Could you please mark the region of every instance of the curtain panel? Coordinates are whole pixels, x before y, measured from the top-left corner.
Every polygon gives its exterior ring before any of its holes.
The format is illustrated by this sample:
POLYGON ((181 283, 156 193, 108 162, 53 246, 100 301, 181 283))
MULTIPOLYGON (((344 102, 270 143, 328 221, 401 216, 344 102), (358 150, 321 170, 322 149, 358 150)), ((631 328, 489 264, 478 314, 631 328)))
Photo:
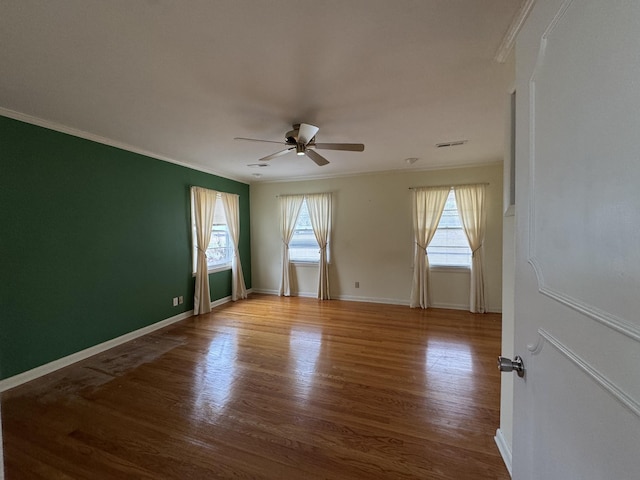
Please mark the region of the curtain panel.
POLYGON ((451 187, 423 187, 412 189, 414 245, 413 277, 410 304, 410 308, 428 308, 430 304, 429 281, 429 263, 427 253, 427 248, 437 229, 449 192, 451 187))
POLYGON ((474 313, 482 313, 486 312, 484 285, 483 256, 483 245, 486 228, 486 210, 485 205, 486 185, 482 184, 475 185, 463 185, 454 187, 458 212, 472 252, 470 283, 470 311, 474 313))
POLYGON ((282 243, 282 258, 281 279, 279 293, 280 296, 291 296, 291 289, 289 251, 289 244, 292 238, 298 216, 304 199, 304 195, 281 195, 279 198, 280 214, 279 219, 279 227, 282 243))
POLYGON ((196 229, 197 255, 194 300, 194 314, 196 315, 211 312, 211 301, 210 297, 208 269, 206 251, 210 241, 213 224, 215 207, 218 192, 200 187, 192 187, 191 191, 193 199, 193 212, 196 229))
POLYGON ((320 250, 318 290, 317 298, 322 299, 330 299, 329 284, 329 269, 327 251, 331 230, 332 204, 332 197, 331 193, 322 193, 305 195, 311 222, 315 237, 318 243, 320 250))
POLYGON ((237 194, 221 193, 221 198, 223 203, 229 234, 231 238, 233 251, 232 258, 232 301, 247 298, 247 292, 244 280, 238 246, 239 244, 240 226, 239 197, 237 194))

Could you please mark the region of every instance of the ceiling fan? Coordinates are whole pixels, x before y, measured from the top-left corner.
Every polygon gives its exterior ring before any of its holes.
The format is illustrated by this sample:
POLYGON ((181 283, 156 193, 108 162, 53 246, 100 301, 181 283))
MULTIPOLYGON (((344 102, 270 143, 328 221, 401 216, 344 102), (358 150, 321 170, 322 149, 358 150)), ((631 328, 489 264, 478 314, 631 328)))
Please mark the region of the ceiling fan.
POLYGON ((363 144, 349 143, 316 143, 315 137, 320 128, 309 124, 302 123, 293 125, 293 129, 285 134, 285 142, 281 142, 240 137, 236 137, 233 139, 247 141, 273 143, 286 145, 288 148, 259 159, 260 162, 267 161, 286 154, 295 149, 297 155, 301 156, 305 155, 315 162, 319 166, 324 166, 330 162, 314 150, 317 149, 336 150, 361 152, 365 150, 363 144))

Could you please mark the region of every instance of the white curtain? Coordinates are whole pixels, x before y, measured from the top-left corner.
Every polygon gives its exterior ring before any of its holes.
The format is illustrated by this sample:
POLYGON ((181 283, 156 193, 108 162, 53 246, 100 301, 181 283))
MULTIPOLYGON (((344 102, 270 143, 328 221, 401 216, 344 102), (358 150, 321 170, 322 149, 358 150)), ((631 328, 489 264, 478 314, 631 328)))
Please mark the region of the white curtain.
POLYGON ((282 242, 282 264, 281 281, 279 293, 280 296, 291 296, 290 273, 289 246, 295 227, 298 216, 304 199, 304 195, 284 195, 279 197, 280 209, 280 231, 282 242))
POLYGON ((483 262, 483 245, 486 227, 485 192, 487 187, 483 184, 467 185, 454 187, 458 212, 472 252, 470 283, 470 311, 476 313, 482 313, 486 312, 484 289, 483 262))
POLYGON ((322 299, 330 299, 327 248, 329 241, 331 231, 332 197, 331 193, 323 193, 319 194, 311 194, 305 196, 309 213, 310 219, 314 234, 320 248, 318 292, 317 298, 322 299))
POLYGON ((424 187, 413 189, 413 214, 414 246, 413 278, 410 302, 410 308, 429 308, 429 264, 426 250, 436 231, 451 187, 424 187))
POLYGON ((193 211, 196 228, 197 256, 194 301, 194 314, 196 315, 211 312, 211 301, 210 297, 208 269, 206 251, 209 244, 212 230, 217 192, 199 187, 192 187, 193 205, 193 211))
POLYGON ((240 298, 247 298, 247 292, 244 280, 238 246, 239 242, 240 226, 239 221, 240 217, 239 210, 239 196, 235 194, 225 193, 221 193, 221 197, 223 204, 226 218, 227 226, 233 244, 232 267, 232 302, 240 298))

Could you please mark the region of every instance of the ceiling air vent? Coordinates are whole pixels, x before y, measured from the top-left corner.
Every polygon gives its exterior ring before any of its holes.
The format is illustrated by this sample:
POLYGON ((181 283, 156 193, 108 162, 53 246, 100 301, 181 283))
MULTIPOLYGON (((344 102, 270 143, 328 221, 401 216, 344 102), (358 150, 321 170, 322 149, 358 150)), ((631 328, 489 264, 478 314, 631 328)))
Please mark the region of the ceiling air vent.
POLYGON ((458 146, 462 145, 468 142, 466 141, 468 140, 456 140, 458 141, 453 141, 440 143, 436 144, 437 149, 438 148, 442 148, 458 146))

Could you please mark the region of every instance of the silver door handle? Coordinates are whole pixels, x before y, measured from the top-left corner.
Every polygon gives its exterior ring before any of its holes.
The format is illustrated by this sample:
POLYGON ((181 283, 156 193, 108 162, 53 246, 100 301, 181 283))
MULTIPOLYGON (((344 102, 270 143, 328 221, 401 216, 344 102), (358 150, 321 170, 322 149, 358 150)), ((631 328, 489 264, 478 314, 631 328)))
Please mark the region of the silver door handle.
POLYGON ((523 377, 525 370, 523 362, 521 356, 515 356, 514 360, 505 357, 499 356, 498 359, 498 369, 502 372, 510 372, 515 371, 519 377, 523 377))

